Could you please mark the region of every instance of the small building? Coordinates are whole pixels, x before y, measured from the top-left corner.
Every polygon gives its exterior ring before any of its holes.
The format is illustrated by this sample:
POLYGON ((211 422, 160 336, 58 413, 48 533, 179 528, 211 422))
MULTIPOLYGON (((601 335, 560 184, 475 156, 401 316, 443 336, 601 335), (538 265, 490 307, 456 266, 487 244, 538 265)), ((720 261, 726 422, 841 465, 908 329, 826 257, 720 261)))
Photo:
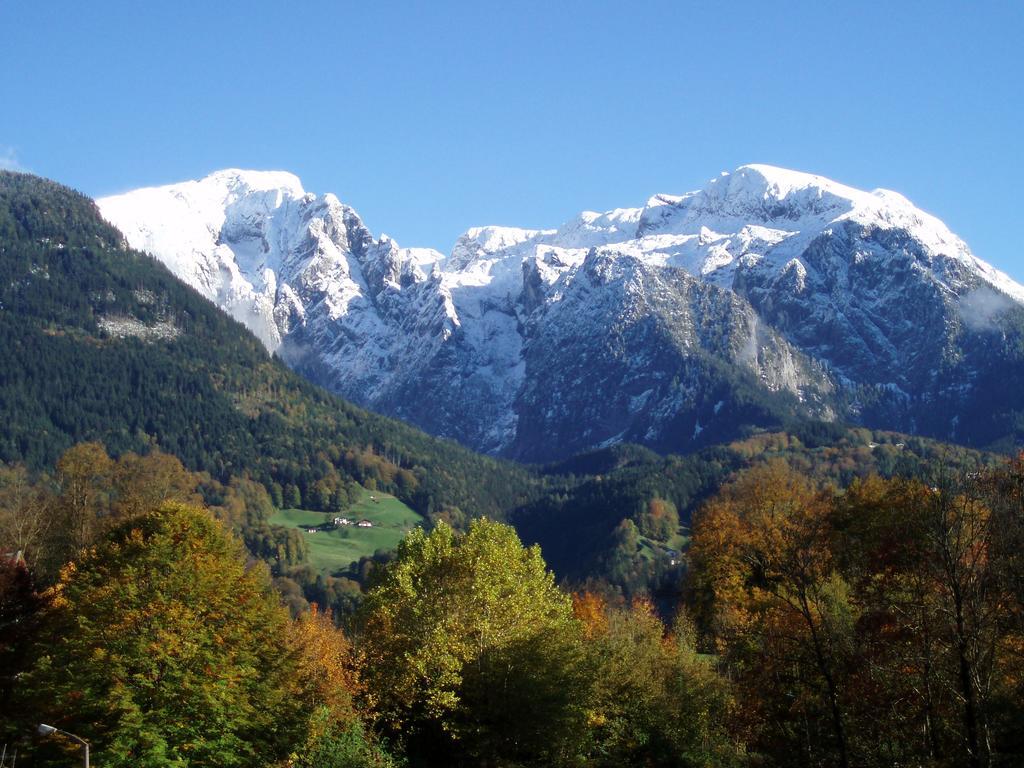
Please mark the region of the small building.
POLYGON ((357 525, 358 527, 369 528, 373 526, 372 522, 366 519, 358 521, 357 525))
POLYGON ((346 517, 335 517, 333 521, 336 526, 348 526, 353 524, 351 520, 346 517))

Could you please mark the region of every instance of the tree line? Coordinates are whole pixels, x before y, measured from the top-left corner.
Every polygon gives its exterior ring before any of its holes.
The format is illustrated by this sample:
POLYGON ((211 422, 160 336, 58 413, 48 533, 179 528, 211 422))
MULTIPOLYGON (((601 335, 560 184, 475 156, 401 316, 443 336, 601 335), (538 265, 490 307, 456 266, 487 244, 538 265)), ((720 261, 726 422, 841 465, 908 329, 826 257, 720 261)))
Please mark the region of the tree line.
MULTIPOLYGON (((462 533, 444 523, 408 534, 390 561, 378 567, 344 632, 316 605, 285 607, 270 570, 252 559, 225 523, 246 509, 240 484, 230 505, 211 511, 175 459, 128 456, 114 460, 90 445, 58 463, 59 509, 94 509, 93 515, 61 517, 59 553, 25 545, 26 560, 4 556, 0 586, 0 660, 4 740, 21 748, 20 765, 62 765, 73 745, 32 736, 34 723, 47 722, 90 740, 103 765, 430 766, 1012 766, 1024 755, 1024 457, 991 469, 928 480, 869 476, 842 490, 775 461, 743 470, 703 503, 694 520, 682 601, 669 605, 598 589, 569 592, 559 586, 536 546, 525 547, 509 525, 477 518, 462 533)), ((647 505, 639 519, 650 533, 673 522, 674 508, 662 499, 647 505)), ((33 503, 31 490, 9 469, 2 506, 33 503)), ((4 514, 5 535, 38 536, 4 514)))
POLYGON ((749 750, 773 765, 830 766, 1018 766, 1024 758, 1024 462, 1019 458, 995 470, 953 478, 938 470, 930 480, 874 477, 856 481, 841 494, 777 463, 753 469, 726 486, 697 516, 690 553, 689 602, 705 648, 719 659, 739 703, 737 725, 749 750))
MULTIPOLYGON (((147 499, 140 506, 128 505, 90 534, 88 546, 73 549, 46 589, 35 586, 32 560, 5 558, 0 568, 0 738, 19 750, 19 766, 66 765, 76 746, 62 739, 35 735, 35 724, 45 722, 90 741, 97 764, 116 766, 269 766, 303 768, 409 765, 618 765, 735 764, 743 749, 724 726, 731 695, 713 663, 695 652, 695 635, 684 622, 669 634, 649 603, 610 604, 593 595, 572 596, 558 588, 537 547, 525 548, 508 525, 478 518, 461 534, 442 522, 429 533, 419 528, 408 535, 390 563, 380 569, 346 635, 315 605, 292 617, 273 588, 268 570, 248 558, 241 543, 210 511, 190 502, 147 499)), ((88 498, 69 482, 66 501, 88 498)))

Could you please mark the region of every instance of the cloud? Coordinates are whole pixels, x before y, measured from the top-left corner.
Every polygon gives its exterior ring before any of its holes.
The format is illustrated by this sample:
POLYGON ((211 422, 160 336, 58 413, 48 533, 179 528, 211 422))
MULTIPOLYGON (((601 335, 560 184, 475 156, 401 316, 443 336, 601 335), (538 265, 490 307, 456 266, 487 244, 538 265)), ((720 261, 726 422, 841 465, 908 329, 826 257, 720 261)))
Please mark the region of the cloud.
POLYGON ((958 309, 962 320, 969 329, 976 331, 982 331, 994 329, 1000 316, 1018 305, 1009 297, 986 286, 981 286, 960 297, 958 309))
POLYGON ((24 166, 19 162, 15 148, 0 144, 0 170, 21 171, 26 170, 24 166))

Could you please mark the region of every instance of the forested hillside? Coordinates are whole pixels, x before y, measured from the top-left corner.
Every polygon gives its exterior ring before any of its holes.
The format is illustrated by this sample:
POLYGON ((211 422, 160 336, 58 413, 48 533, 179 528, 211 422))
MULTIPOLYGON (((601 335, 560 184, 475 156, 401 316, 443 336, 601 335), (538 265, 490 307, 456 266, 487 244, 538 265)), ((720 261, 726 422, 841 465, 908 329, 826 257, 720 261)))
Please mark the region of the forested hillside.
POLYGON ((677 592, 685 575, 684 552, 688 544, 692 516, 697 507, 734 474, 776 459, 807 477, 840 489, 871 475, 931 478, 938 472, 966 474, 997 461, 996 456, 921 438, 809 421, 786 432, 756 433, 745 439, 686 455, 660 456, 639 446, 617 446, 546 467, 547 472, 561 479, 541 497, 516 509, 510 517, 525 542, 540 544, 551 567, 569 583, 593 585, 595 579, 632 596, 651 590, 677 592))

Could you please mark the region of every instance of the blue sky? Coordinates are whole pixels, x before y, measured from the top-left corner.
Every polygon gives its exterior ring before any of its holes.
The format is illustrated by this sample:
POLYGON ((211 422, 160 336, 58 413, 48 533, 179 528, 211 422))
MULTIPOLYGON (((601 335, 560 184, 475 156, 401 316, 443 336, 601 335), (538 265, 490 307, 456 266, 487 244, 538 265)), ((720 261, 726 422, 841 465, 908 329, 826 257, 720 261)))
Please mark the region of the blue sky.
POLYGON ((556 226, 580 210, 640 205, 655 192, 681 193, 743 163, 761 162, 815 172, 861 188, 893 188, 946 221, 982 257, 1024 281, 1024 248, 1020 245, 1024 107, 1024 2, 772 2, 489 3, 423 2, 31 2, 0 2, 0 166, 25 168, 96 195, 194 178, 223 167, 291 170, 314 192, 333 191, 357 209, 375 233, 387 232, 403 244, 448 249, 463 230, 474 225, 556 226))

